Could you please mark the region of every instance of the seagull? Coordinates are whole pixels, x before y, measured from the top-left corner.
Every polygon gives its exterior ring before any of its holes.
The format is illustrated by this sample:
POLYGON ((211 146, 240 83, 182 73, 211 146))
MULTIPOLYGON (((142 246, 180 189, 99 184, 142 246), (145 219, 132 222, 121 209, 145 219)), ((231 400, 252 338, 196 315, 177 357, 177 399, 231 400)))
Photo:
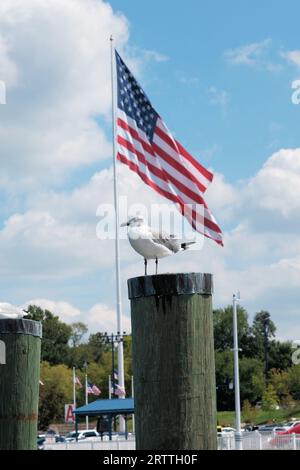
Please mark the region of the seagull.
POLYGON ((156 269, 156 275, 158 272, 158 260, 176 253, 187 250, 189 246, 195 243, 195 241, 189 242, 182 242, 174 235, 163 232, 156 231, 147 225, 142 216, 140 216, 130 218, 127 222, 121 224, 121 227, 128 226, 128 238, 130 243, 134 250, 144 258, 145 271, 145 275, 147 275, 147 262, 151 259, 155 259, 156 269))
POLYGON ((7 303, 1 303, 0 301, 0 319, 9 319, 7 318, 14 319, 18 319, 23 318, 26 314, 26 312, 20 308, 12 306, 11 304, 7 303))

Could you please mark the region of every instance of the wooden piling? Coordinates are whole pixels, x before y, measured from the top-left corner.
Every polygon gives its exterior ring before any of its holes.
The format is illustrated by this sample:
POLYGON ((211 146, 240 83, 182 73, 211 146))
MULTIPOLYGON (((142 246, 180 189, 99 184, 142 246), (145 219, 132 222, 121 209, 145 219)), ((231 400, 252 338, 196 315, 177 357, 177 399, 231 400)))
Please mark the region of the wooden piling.
POLYGON ((33 450, 37 449, 37 430, 40 360, 41 340, 42 328, 40 323, 31 320, 23 319, 0 319, 0 339, 5 345, 6 359, 4 364, 0 365, 0 450, 33 450))
POLYGON ((131 301, 132 334, 133 342, 133 366, 135 386, 135 409, 136 443, 137 449, 148 450, 210 450, 217 449, 216 395, 212 308, 212 274, 189 273, 187 274, 166 274, 133 278, 128 281, 129 297, 131 301))

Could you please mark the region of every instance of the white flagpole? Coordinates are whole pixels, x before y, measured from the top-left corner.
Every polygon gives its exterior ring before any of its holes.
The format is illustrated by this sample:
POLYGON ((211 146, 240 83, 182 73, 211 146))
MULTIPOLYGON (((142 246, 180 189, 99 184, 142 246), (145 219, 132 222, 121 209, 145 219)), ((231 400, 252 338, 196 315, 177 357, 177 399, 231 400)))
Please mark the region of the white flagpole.
POLYGON ((111 401, 111 390, 112 386, 111 381, 111 377, 109 374, 108 380, 109 394, 109 398, 111 401))
POLYGON ((76 381, 75 383, 76 379, 76 371, 74 366, 73 369, 73 405, 75 410, 76 408, 76 381))
POLYGON ((239 294, 237 295, 233 295, 233 325, 234 347, 234 373, 235 395, 235 402, 236 424, 236 431, 235 436, 236 446, 236 450, 242 450, 241 420, 240 392, 239 369, 239 358, 238 335, 238 330, 237 307, 237 303, 240 298, 239 294))
MULTIPOLYGON (((114 185, 114 194, 115 216, 115 246, 116 292, 117 322, 118 335, 120 334, 122 340, 123 331, 121 295, 120 265, 119 231, 119 202, 118 185, 117 162, 115 141, 116 137, 115 126, 115 107, 114 84, 114 57, 113 36, 110 37, 111 47, 111 83, 112 105, 112 129, 113 151, 113 163, 114 185)), ((120 387, 125 388, 124 367, 124 362, 123 341, 118 341, 118 378, 120 387)), ((119 428, 120 432, 124 432, 125 428, 125 423, 123 418, 120 418, 119 423, 119 428)))
MULTIPOLYGON (((85 374, 85 402, 87 406, 88 404, 88 381, 87 374, 85 374)), ((89 418, 90 417, 86 416, 86 428, 88 431, 89 427, 89 418)))

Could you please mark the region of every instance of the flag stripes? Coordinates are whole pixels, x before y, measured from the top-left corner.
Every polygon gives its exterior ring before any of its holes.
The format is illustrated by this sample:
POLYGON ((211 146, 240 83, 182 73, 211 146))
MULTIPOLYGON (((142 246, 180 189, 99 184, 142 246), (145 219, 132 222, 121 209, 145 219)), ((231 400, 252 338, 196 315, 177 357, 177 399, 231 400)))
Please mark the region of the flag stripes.
MULTIPOLYGON (((160 194, 179 205, 180 210, 192 225, 194 229, 222 245, 222 233, 216 221, 207 206, 200 192, 200 187, 203 188, 202 194, 212 179, 212 175, 207 171, 201 182, 195 183, 194 176, 189 180, 176 169, 169 165, 169 160, 174 158, 174 147, 167 150, 166 146, 159 147, 160 139, 156 140, 155 132, 152 147, 146 140, 147 138, 143 132, 138 129, 135 122, 122 111, 118 109, 117 130, 118 160, 127 165, 130 169, 138 174, 144 182, 160 194), (191 205, 195 208, 192 212, 185 206, 191 205)), ((177 161, 177 169, 179 164, 177 161)))

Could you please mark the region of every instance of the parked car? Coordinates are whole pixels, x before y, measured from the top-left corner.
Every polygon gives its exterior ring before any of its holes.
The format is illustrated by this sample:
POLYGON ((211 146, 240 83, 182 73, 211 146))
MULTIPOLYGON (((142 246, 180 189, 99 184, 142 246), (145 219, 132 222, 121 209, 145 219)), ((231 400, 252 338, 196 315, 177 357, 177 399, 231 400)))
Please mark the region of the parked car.
MULTIPOLYGON (((37 444, 38 450, 43 450, 47 444, 47 435, 39 435, 37 439, 37 444)), ((51 435, 49 436, 53 437, 53 442, 58 443, 62 443, 66 442, 66 441, 65 437, 58 435, 51 435)))
POLYGON ((38 437, 37 440, 37 449, 40 450, 44 450, 45 437, 38 437))
POLYGON ((235 429, 231 427, 226 427, 222 428, 222 435, 233 434, 236 432, 236 429, 235 429))
POLYGON ((271 446, 275 448, 284 448, 291 445, 291 436, 294 434, 298 436, 300 436, 300 423, 299 423, 294 426, 291 426, 288 430, 276 432, 276 436, 271 439, 270 442, 271 446))
POLYGON ((282 427, 277 424, 266 424, 268 425, 263 425, 258 428, 259 432, 266 433, 273 433, 276 428, 280 427, 282 427))
MULTIPOLYGON (((100 434, 95 430, 84 430, 82 431, 78 431, 77 436, 77 440, 80 441, 84 440, 88 441, 92 441, 100 437, 100 434)), ((76 441, 76 431, 75 431, 68 433, 65 438, 66 441, 68 442, 72 442, 76 441)))
POLYGON ((299 423, 292 426, 287 430, 286 431, 278 432, 277 435, 289 435, 293 434, 300 435, 300 423, 298 422, 299 423))
POLYGON ((298 425, 300 424, 300 421, 291 421, 287 423, 282 426, 284 427, 286 431, 293 428, 298 425))

